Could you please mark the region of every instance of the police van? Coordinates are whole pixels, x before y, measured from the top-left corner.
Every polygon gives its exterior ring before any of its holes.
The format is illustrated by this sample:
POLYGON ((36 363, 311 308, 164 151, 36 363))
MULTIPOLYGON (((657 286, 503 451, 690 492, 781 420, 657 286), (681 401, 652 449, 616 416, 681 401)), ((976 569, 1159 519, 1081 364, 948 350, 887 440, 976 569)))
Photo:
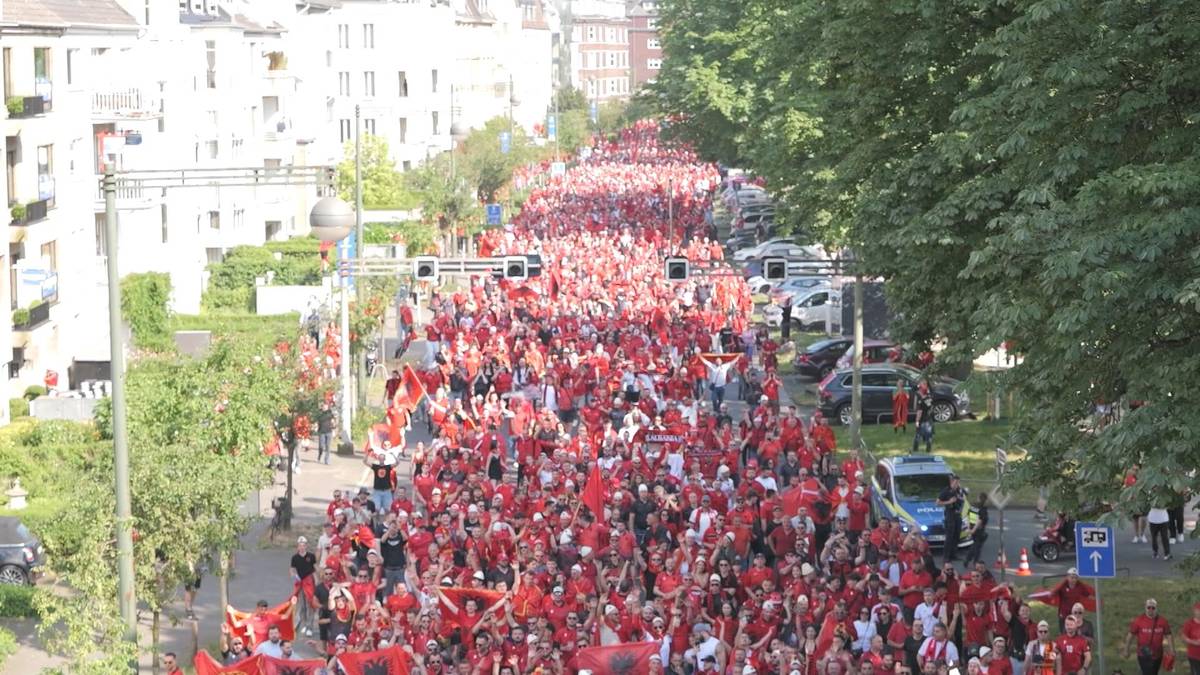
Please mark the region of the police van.
MULTIPOLYGON (((948 485, 954 472, 940 455, 905 455, 880 459, 876 465, 872 480, 871 519, 874 526, 883 516, 898 521, 903 532, 918 531, 932 546, 939 547, 945 543, 944 508, 937 504, 938 497, 948 485)), ((969 546, 972 542, 967 533, 978 516, 973 509, 964 508, 960 548, 969 546)))

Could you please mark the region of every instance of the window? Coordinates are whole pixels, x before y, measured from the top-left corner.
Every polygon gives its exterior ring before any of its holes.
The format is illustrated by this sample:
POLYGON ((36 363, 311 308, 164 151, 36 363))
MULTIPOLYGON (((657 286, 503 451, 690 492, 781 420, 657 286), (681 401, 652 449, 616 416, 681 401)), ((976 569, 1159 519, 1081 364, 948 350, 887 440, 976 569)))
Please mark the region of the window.
POLYGON ((658 58, 647 59, 646 65, 648 70, 657 70, 661 69, 662 59, 658 58))
POLYGON ((647 21, 647 28, 651 30, 657 29, 658 22, 657 18, 649 18, 647 21))
POLYGON ((236 159, 242 157, 243 148, 244 144, 244 140, 239 138, 234 138, 231 143, 232 157, 236 159))
POLYGON ((432 135, 439 135, 439 115, 438 111, 433 111, 431 114, 432 135))
POLYGON ((38 194, 40 200, 53 200, 55 192, 54 189, 53 166, 53 145, 44 145, 37 148, 38 194))
POLYGON ((661 44, 659 38, 649 38, 646 42, 646 49, 661 49, 661 44))
POLYGON ((399 144, 406 144, 407 130, 407 118, 399 118, 399 144))
POLYGON ((405 71, 398 71, 398 97, 403 98, 408 97, 408 85, 407 76, 405 71))
POLYGON ((40 249, 41 257, 44 260, 48 270, 53 273, 57 273, 57 248, 56 241, 51 241, 41 245, 40 249))
POLYGON ((437 93, 438 89, 438 70, 434 68, 431 72, 431 93, 437 93))
POLYGON ((405 159, 402 163, 402 169, 405 173, 411 169, 411 161, 405 159))
POLYGON ((217 59, 216 42, 212 40, 206 40, 207 69, 207 88, 211 89, 215 89, 217 85, 217 59))
POLYGON ((79 49, 68 49, 66 53, 67 73, 67 84, 75 84, 75 67, 79 49))
POLYGON ((351 120, 347 119, 342 119, 340 122, 340 142, 345 143, 353 138, 353 131, 351 125, 351 120))
POLYGON ((339 48, 350 48, 349 28, 349 24, 338 24, 338 44, 339 48))
POLYGON ((376 126, 375 119, 371 118, 363 119, 363 129, 366 134, 372 135, 376 135, 376 126))
POLYGON ((606 31, 606 42, 611 43, 617 42, 617 34, 615 28, 609 27, 606 31))
POLYGON ((608 59, 608 67, 612 68, 617 66, 617 53, 611 51, 607 53, 608 59))
POLYGON ((333 63, 333 56, 331 50, 326 50, 325 57, 326 67, 332 67, 333 63))
POLYGON ((245 209, 234 209, 234 229, 239 231, 244 224, 245 218, 245 209))
POLYGON ((370 23, 365 23, 363 26, 363 48, 374 48, 375 45, 374 40, 374 25, 370 23))
POLYGON ((219 151, 219 144, 217 140, 209 140, 211 141, 206 141, 205 146, 206 157, 209 159, 217 159, 219 151))
POLYGON ((209 228, 213 230, 220 230, 220 211, 208 211, 209 228))
POLYGON ((105 230, 105 213, 95 214, 94 222, 95 238, 95 247, 96 255, 102 257, 107 255, 107 246, 105 230))
POLYGON ((339 73, 339 94, 342 96, 350 96, 350 72, 343 71, 339 73))
POLYGON ((265 226, 265 230, 264 232, 266 241, 274 241, 282 230, 282 224, 278 221, 266 221, 265 226))
POLYGON ((50 47, 36 47, 34 50, 34 70, 35 84, 48 83, 52 72, 50 47))
POLYGON ((206 256, 208 264, 216 264, 222 262, 224 254, 223 249, 219 248, 206 248, 206 256))
POLYGON ((373 97, 375 94, 375 73, 372 71, 364 71, 363 75, 364 87, 364 96, 369 96, 373 97))
POLYGON ((914 475, 895 476, 897 498, 927 501, 938 499, 942 491, 949 486, 948 474, 914 474, 914 475))
POLYGON ((893 383, 891 378, 885 373, 865 373, 862 375, 863 381, 862 383, 864 387, 876 387, 891 388, 893 383))
POLYGON ((166 244, 168 243, 168 208, 165 203, 160 206, 160 216, 161 238, 161 243, 166 244))
POLYGON ((595 42, 596 38, 596 26, 587 26, 586 31, 586 38, 588 42, 595 42))

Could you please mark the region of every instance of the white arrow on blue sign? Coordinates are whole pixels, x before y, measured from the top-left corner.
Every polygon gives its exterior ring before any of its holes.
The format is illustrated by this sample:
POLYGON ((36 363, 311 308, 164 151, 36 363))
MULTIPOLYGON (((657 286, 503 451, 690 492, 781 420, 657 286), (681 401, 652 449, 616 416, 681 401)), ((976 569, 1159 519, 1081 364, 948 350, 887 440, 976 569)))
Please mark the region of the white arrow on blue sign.
POLYGON ((1112 578, 1116 576, 1115 536, 1112 527, 1095 523, 1077 522, 1075 526, 1076 560, 1076 567, 1081 577, 1094 578, 1112 578))

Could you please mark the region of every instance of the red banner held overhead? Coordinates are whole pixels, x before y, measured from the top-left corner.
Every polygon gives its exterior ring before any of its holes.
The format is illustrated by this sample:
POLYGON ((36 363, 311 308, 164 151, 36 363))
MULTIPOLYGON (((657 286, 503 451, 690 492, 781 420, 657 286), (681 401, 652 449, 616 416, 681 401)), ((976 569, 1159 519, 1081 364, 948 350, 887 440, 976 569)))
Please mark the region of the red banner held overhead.
POLYGON ((338 662, 347 675, 409 675, 410 669, 410 662, 408 654, 398 645, 384 649, 361 653, 346 653, 338 656, 338 662))
POLYGON ((589 647, 578 650, 575 659, 578 670, 589 670, 594 675, 647 675, 650 670, 650 661, 652 656, 659 653, 660 642, 637 642, 609 646, 589 647))

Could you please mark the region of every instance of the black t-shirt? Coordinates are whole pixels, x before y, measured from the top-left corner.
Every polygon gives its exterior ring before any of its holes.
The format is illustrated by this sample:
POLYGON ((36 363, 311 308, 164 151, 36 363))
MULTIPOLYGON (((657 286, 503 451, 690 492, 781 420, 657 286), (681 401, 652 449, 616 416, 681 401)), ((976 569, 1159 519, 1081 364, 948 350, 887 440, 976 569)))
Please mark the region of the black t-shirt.
POLYGON ((392 466, 381 464, 372 464, 371 467, 373 475, 373 488, 377 490, 392 490, 392 466))
POLYGON ((404 538, 401 534, 397 533, 392 539, 384 538, 380 538, 380 551, 385 568, 403 568, 406 564, 405 548, 406 542, 404 538))
POLYGON ((961 488, 946 487, 939 495, 939 501, 943 502, 947 502, 951 500, 957 500, 944 506, 946 517, 961 515, 963 501, 963 497, 961 488))
POLYGON ((639 499, 634 502, 631 508, 634 515, 634 529, 644 530, 648 528, 647 517, 648 515, 657 511, 658 509, 656 502, 649 499, 645 500, 639 499))
POLYGON ((293 555, 291 559, 291 567, 295 569, 297 574, 302 580, 313 574, 316 564, 316 557, 311 551, 306 553, 302 556, 298 553, 293 555))
POLYGON ((918 393, 916 398, 915 405, 917 411, 920 415, 920 421, 932 423, 933 420, 930 414, 933 403, 932 397, 927 394, 922 394, 918 393))

